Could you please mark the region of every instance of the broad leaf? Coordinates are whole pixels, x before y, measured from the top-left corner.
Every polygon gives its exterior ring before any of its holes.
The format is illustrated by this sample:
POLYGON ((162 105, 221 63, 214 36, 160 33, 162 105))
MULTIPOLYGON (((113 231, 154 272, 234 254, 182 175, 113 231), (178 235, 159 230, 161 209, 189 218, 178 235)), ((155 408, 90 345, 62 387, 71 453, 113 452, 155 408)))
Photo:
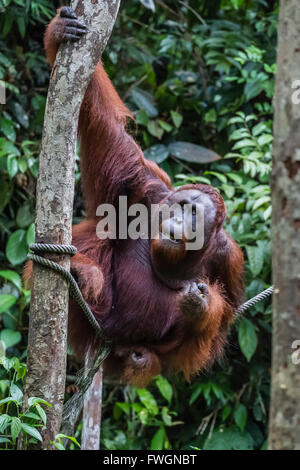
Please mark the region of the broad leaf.
POLYGON ((144 389, 138 389, 137 392, 141 401, 150 413, 154 415, 158 414, 159 410, 155 399, 153 395, 148 390, 144 389))
POLYGON ((29 202, 25 202, 18 210, 16 218, 17 225, 21 228, 27 228, 34 220, 34 212, 33 212, 31 204, 29 202))
POLYGON ((11 433, 13 441, 15 442, 21 430, 21 420, 17 417, 12 417, 11 424, 11 433))
POLYGON ((21 229, 14 232, 9 238, 6 247, 6 255, 9 261, 13 265, 17 265, 22 263, 26 260, 28 249, 26 241, 26 231, 21 229))
POLYGON ((9 309, 15 303, 17 299, 15 296, 11 295, 6 295, 2 294, 4 295, 0 295, 0 314, 2 313, 6 313, 9 309))
POLYGON ((248 361, 249 362, 256 350, 258 342, 256 332, 253 323, 246 318, 242 318, 239 325, 238 336, 240 346, 242 352, 248 361))
POLYGON ((0 417, 0 433, 3 433, 7 426, 10 422, 12 418, 12 417, 7 414, 1 414, 0 417))
POLYGON ((0 138, 0 157, 7 155, 8 156, 20 156, 20 152, 16 146, 11 142, 7 140, 4 138, 0 138))
POLYGON ((161 450, 163 449, 165 436, 166 435, 165 430, 162 426, 155 434, 152 439, 151 442, 150 449, 153 450, 161 450))
POLYGON ((17 174, 18 170, 18 162, 15 156, 9 155, 7 159, 7 170, 9 175, 11 179, 17 174))
POLYGON ((235 422, 243 433, 244 430, 247 422, 247 410, 245 406, 246 405, 239 403, 234 412, 234 418, 235 422))
POLYGON ((169 154, 169 150, 166 146, 161 144, 156 144, 158 145, 152 145, 154 146, 148 148, 144 153, 145 158, 149 159, 159 164, 166 160, 169 154))
POLYGON ((156 384, 160 392, 165 399, 170 403, 173 395, 173 391, 172 386, 168 381, 167 379, 160 375, 156 378, 156 384))
POLYGON ((175 157, 179 159, 187 162, 200 164, 212 162, 220 159, 220 156, 214 152, 206 148, 192 143, 186 142, 174 142, 169 144, 168 148, 170 153, 175 157))
POLYGON ((15 400, 19 402, 21 401, 23 396, 23 392, 21 390, 17 385, 13 383, 10 387, 10 396, 15 400))
POLYGON ((28 425, 29 424, 22 423, 22 428, 24 432, 38 440, 42 442, 42 437, 38 430, 32 426, 28 425))
POLYGON ((173 111, 171 111, 171 115, 173 122, 175 126, 175 127, 179 128, 181 126, 183 119, 182 115, 177 112, 173 111))
POLYGON ((7 349, 8 348, 14 346, 20 342, 21 340, 21 336, 20 332, 11 330, 9 329, 3 329, 0 333, 0 340, 4 342, 7 349))
POLYGON ((153 118, 157 117, 158 115, 158 110, 157 110, 153 96, 149 93, 145 91, 138 88, 136 88, 131 91, 131 96, 133 100, 137 106, 140 110, 144 110, 148 116, 148 117, 153 118))
POLYGON ((222 429, 218 429, 213 432, 211 438, 207 438, 202 449, 207 450, 253 450, 253 440, 250 434, 246 432, 242 433, 235 427, 234 428, 222 429))
POLYGON ((35 408, 39 415, 43 423, 46 425, 46 420, 47 420, 45 411, 44 410, 38 403, 37 405, 36 403, 35 408))
MULTIPOLYGON (((21 289, 21 279, 19 275, 19 274, 14 271, 10 270, 0 270, 0 277, 1 277, 9 281, 15 285, 20 291, 21 289)), ((1 299, 1 295, 0 298, 1 299)), ((1 304, 1 300, 0 301, 1 304)), ((0 312, 1 314, 1 310, 0 312)))
POLYGON ((33 222, 28 228, 26 234, 26 242, 29 247, 30 245, 30 244, 34 243, 35 239, 35 227, 33 222))
POLYGON ((0 128, 4 135, 10 140, 14 142, 16 139, 16 134, 14 126, 12 121, 8 119, 4 118, 1 118, 0 123, 0 128))
POLYGON ((164 129, 162 128, 157 120, 150 120, 148 123, 147 128, 148 132, 159 140, 161 140, 162 137, 164 133, 164 129))
POLYGON ((250 269, 252 273, 253 277, 257 277, 260 273, 263 267, 264 257, 264 245, 259 244, 261 245, 255 246, 247 246, 246 249, 249 261, 250 269))

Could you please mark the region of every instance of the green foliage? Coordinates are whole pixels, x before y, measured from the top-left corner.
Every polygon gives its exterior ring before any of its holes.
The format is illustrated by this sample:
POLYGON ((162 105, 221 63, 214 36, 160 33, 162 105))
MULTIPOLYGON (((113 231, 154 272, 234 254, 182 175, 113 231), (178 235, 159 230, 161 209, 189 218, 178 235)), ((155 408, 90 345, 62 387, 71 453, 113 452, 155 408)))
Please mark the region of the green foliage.
MULTIPOLYGON (((163 2, 130 0, 122 4, 118 22, 104 57, 106 67, 119 92, 135 115, 139 131, 133 130, 147 157, 157 162, 170 176, 174 185, 200 182, 214 185, 224 197, 227 209, 226 229, 245 251, 247 299, 254 296, 270 284, 270 220, 271 216, 269 176, 271 167, 272 129, 272 99, 274 84, 277 18, 277 2, 260 0, 191 0, 187 2, 168 0, 163 2)), ((0 0, 0 87, 5 82, 7 102, 0 110, 0 354, 1 358, 0 377, 0 448, 14 448, 17 435, 23 433, 27 440, 39 438, 39 428, 45 424, 43 403, 33 401, 25 416, 21 414, 22 386, 27 337, 29 292, 22 284, 20 275, 29 245, 33 240, 34 197, 38 165, 38 158, 49 73, 42 49, 43 26, 53 15, 58 2, 18 0, 0 0)), ((268 300, 256 305, 234 324, 225 360, 187 385, 180 377, 163 378, 159 376, 147 390, 105 385, 103 410, 102 447, 108 449, 265 449, 267 433, 267 414, 269 403, 269 386, 271 311, 268 300)), ((77 185, 74 216, 76 223, 83 215, 82 198, 77 185)), ((59 434, 53 443, 57 449, 65 449, 64 436, 59 434)), ((81 424, 71 441, 70 449, 77 448, 81 424)), ((74 362, 69 360, 69 373, 74 374, 74 362)), ((76 182, 81 177, 76 169, 76 182)))
MULTIPOLYGON (((26 409, 22 414, 23 402, 23 396, 22 387, 26 369, 26 364, 22 362, 16 357, 7 358, 3 353, 0 356, 0 448, 11 449, 16 447, 16 441, 21 435, 24 440, 25 449, 29 443, 42 442, 42 437, 38 429, 46 425, 46 414, 42 406, 53 406, 40 398, 34 397, 29 398, 26 409)), ((7 348, 13 346, 15 343, 11 344, 7 344, 7 348)))
POLYGON ((75 444, 76 446, 80 448, 80 445, 75 437, 68 436, 64 434, 60 433, 55 436, 55 441, 50 441, 53 445, 54 443, 55 448, 59 450, 66 450, 66 447, 63 440, 68 440, 75 444))
POLYGON ((225 429, 221 427, 213 432, 212 436, 207 439, 204 444, 203 449, 206 450, 253 450, 253 440, 250 434, 246 432, 242 433, 236 428, 232 426, 231 428, 225 429))
MULTIPOLYGON (((145 389, 138 389, 125 387, 124 392, 125 402, 118 401, 114 401, 113 412, 113 417, 117 425, 125 418, 127 421, 127 430, 123 428, 121 432, 114 426, 103 426, 103 440, 106 448, 111 450, 136 448, 140 448, 139 441, 143 440, 138 437, 144 427, 154 429, 150 444, 150 449, 155 450, 170 449, 171 446, 167 436, 167 428, 183 424, 172 418, 177 416, 176 412, 171 410, 173 392, 173 388, 170 382, 165 378, 161 376, 157 376, 156 381, 156 385, 159 395, 157 399, 152 391, 145 389)), ((147 448, 147 442, 143 443, 147 448)))
MULTIPOLYGON (((40 429, 47 426, 47 419, 45 411, 46 406, 51 407, 53 406, 41 398, 35 397, 29 397, 25 410, 23 406, 23 382, 26 371, 26 364, 22 362, 16 357, 6 357, 0 346, 0 449, 17 449, 17 439, 23 438, 24 442, 24 450, 30 445, 42 440, 40 429)), ((67 436, 63 434, 59 434, 55 436, 54 446, 59 450, 66 450, 62 439, 67 439, 80 448, 80 445, 75 437, 67 436)), ((9 348, 15 344, 5 345, 9 348)))

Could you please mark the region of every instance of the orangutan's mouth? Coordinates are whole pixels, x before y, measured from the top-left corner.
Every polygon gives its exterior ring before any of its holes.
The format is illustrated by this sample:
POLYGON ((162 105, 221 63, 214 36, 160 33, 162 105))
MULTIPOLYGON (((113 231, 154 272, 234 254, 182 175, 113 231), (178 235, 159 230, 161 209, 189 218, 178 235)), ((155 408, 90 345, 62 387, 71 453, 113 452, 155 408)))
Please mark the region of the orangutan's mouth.
POLYGON ((197 282, 195 281, 189 281, 191 282, 187 282, 186 286, 184 288, 184 293, 185 295, 189 295, 191 294, 201 299, 205 298, 208 294, 208 289, 206 285, 207 284, 197 282))

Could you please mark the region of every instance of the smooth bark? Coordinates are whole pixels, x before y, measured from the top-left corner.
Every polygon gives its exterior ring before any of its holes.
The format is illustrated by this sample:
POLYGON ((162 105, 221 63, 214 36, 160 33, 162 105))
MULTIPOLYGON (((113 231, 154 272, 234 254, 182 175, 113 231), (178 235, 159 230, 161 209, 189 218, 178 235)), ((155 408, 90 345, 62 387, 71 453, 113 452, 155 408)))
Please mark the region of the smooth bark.
POLYGON ((276 92, 274 101, 275 113, 272 188, 273 216, 273 277, 275 286, 273 324, 272 367, 272 381, 269 440, 269 448, 273 450, 284 449, 300 449, 300 363, 296 348, 300 346, 300 155, 300 101, 297 97, 293 88, 294 81, 300 79, 300 5, 298 0, 282 0, 280 12, 279 41, 277 64, 276 92))

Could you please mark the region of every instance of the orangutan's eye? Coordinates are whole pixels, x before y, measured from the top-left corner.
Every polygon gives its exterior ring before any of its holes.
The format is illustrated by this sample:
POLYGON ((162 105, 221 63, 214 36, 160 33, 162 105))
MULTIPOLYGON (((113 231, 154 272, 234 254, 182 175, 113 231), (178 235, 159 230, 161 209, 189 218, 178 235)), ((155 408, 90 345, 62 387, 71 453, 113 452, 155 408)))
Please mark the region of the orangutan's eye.
POLYGON ((133 352, 132 354, 132 358, 134 361, 138 361, 142 359, 143 358, 143 354, 139 352, 133 352))

